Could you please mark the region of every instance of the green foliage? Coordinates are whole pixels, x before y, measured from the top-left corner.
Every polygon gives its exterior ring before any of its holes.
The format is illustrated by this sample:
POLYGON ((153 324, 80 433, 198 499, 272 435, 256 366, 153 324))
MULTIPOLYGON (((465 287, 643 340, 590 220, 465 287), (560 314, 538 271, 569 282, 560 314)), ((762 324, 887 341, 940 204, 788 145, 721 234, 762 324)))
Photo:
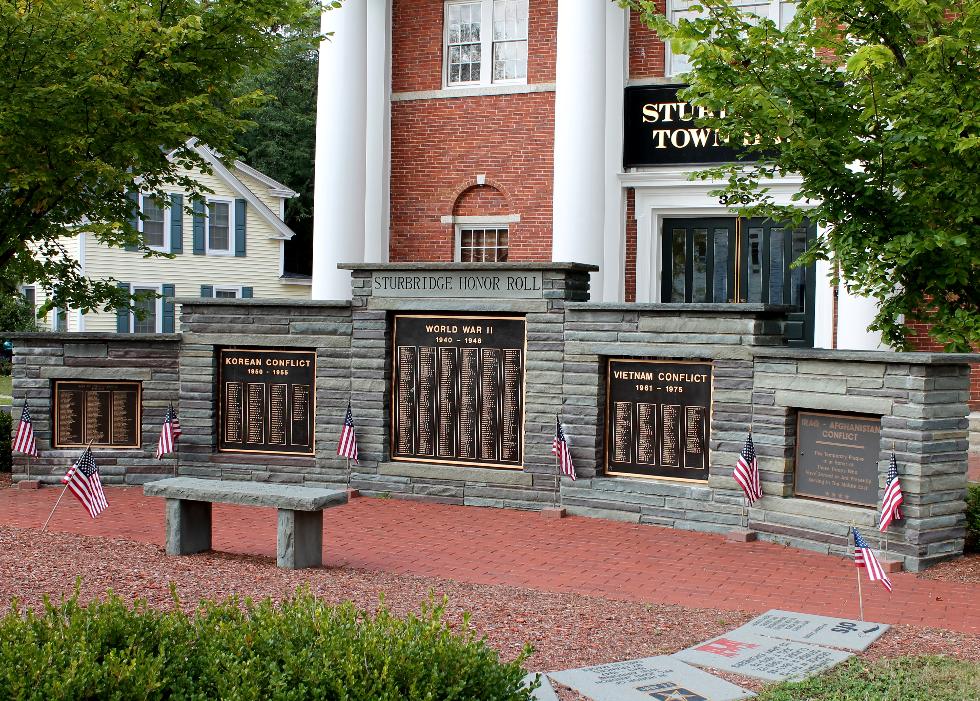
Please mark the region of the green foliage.
POLYGON ((30 332, 38 330, 37 319, 32 305, 21 294, 0 294, 0 332, 30 332))
POLYGON ((924 656, 883 660, 872 663, 860 658, 854 659, 827 674, 800 682, 780 684, 766 689, 757 696, 757 701, 878 701, 936 701, 940 699, 961 700, 980 699, 980 664, 942 657, 924 656))
POLYGON ((10 472, 12 469, 12 427, 13 423, 11 415, 4 409, 0 407, 0 472, 10 472))
POLYGON ((674 50, 688 53, 695 70, 683 77, 691 83, 683 96, 715 115, 697 121, 718 129, 722 136, 766 160, 711 168, 698 176, 721 179, 728 184, 717 193, 723 202, 747 215, 799 222, 806 216, 831 228, 803 260, 830 259, 850 291, 878 299, 878 313, 871 328, 880 330, 888 343, 900 348, 907 344, 906 321, 925 321, 933 324, 933 336, 952 350, 966 350, 980 341, 980 57, 980 3, 957 0, 799 0, 794 20, 781 32, 770 19, 747 19, 726 0, 702 0, 692 8, 704 16, 672 25, 658 12, 656 0, 623 0, 673 45, 674 50), (804 180, 792 206, 779 206, 766 186, 767 178, 796 173, 804 180))
POLYGON ((131 607, 114 595, 82 607, 76 597, 58 606, 48 604, 43 611, 22 613, 14 608, 0 622, 0 697, 6 699, 97 698, 140 699, 314 699, 354 701, 438 700, 529 701, 531 692, 521 687, 523 657, 506 665, 469 627, 455 634, 443 620, 443 605, 425 604, 419 613, 398 619, 383 607, 373 615, 356 610, 351 603, 331 608, 302 590, 282 604, 231 599, 221 603, 203 602, 193 615, 155 610, 140 601, 131 607))
POLYGON ((237 154, 235 137, 250 125, 246 116, 267 98, 259 92, 246 89, 241 82, 248 71, 260 68, 295 34, 283 30, 320 9, 303 0, 147 0, 137 3, 121 0, 57 0, 49 2, 0 2, 0 174, 0 293, 11 291, 18 282, 38 284, 52 295, 45 305, 86 310, 127 305, 131 299, 110 280, 87 280, 62 239, 84 233, 109 246, 137 245, 150 256, 130 222, 131 208, 126 193, 138 188, 160 194, 169 188, 200 194, 202 187, 186 176, 183 167, 207 167, 186 142, 195 137, 230 159, 237 154))
POLYGON ((980 483, 970 483, 967 490, 966 527, 967 531, 966 536, 965 551, 980 551, 980 483))

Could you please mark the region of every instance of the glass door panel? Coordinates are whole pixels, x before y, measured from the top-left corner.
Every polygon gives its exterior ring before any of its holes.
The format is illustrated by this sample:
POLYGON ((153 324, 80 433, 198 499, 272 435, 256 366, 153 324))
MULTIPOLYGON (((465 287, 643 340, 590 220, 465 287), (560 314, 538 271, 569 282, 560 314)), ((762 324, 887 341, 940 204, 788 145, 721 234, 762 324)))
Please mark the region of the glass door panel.
POLYGON ((701 303, 734 301, 736 220, 732 218, 700 218, 696 219, 666 219, 663 223, 661 297, 663 302, 694 302, 701 303))

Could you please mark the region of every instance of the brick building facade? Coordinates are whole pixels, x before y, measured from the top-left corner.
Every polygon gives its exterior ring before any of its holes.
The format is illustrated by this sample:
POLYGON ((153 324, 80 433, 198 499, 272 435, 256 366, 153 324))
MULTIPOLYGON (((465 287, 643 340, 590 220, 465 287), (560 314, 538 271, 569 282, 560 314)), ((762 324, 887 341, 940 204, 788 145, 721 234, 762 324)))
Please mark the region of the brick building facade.
MULTIPOLYGON (((686 180, 699 157, 624 167, 624 116, 628 118, 628 93, 674 86, 686 64, 637 18, 608 0, 351 0, 324 15, 324 30, 335 33, 321 53, 313 296, 324 300, 349 295, 349 272, 335 268, 339 262, 512 260, 521 261, 573 260, 600 266, 592 281, 593 299, 611 302, 789 302, 797 311, 791 345, 866 350, 882 349, 878 335, 865 331, 875 312, 874 304, 832 286, 826 264, 794 273, 788 265, 815 232, 794 232, 738 219, 707 194, 713 185, 686 180), (712 256, 728 256, 730 268, 711 264, 712 256), (779 289, 774 272, 785 275, 785 285, 779 289)), ((783 23, 792 14, 782 0, 759 0, 752 10, 783 23)), ((797 187, 793 178, 774 183, 774 191, 788 200, 797 187)), ((980 372, 974 371, 971 407, 980 410, 980 372)), ((662 9, 673 16, 684 11, 683 4, 664 0, 662 9)), ((686 103, 675 102, 663 115, 684 117, 686 103)), ((916 344, 924 350, 937 350, 917 335, 916 344)), ((688 136, 673 142, 687 146, 688 136)))

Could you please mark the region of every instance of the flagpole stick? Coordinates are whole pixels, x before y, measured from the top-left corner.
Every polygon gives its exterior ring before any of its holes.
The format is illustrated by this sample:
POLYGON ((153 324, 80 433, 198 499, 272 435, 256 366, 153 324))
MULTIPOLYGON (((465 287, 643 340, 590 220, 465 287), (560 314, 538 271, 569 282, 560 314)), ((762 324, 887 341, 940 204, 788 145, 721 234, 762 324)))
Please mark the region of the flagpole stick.
POLYGON ((860 619, 863 623, 864 619, 863 600, 862 585, 860 573, 860 568, 855 568, 857 578, 858 585, 859 601, 860 619))
POLYGON ((43 533, 56 510, 61 500, 68 488, 68 485, 66 484, 63 489, 49 515, 43 525, 41 531, 43 533))
POLYGON ((348 489, 350 488, 351 478, 351 465, 350 458, 345 456, 346 458, 346 485, 348 489))

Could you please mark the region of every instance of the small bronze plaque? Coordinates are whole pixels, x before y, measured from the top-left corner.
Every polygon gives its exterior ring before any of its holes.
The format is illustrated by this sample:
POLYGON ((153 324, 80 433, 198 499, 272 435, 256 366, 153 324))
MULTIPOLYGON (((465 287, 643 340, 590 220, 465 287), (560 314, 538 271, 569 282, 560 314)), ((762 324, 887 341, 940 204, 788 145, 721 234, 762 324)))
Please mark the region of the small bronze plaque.
POLYGON ((218 447, 220 451, 312 455, 313 451, 313 398, 315 394, 316 353, 312 351, 226 348, 219 350, 218 396, 219 410, 218 447))
POLYGON ((90 444, 94 447, 127 448, 140 448, 141 408, 141 382, 96 382, 65 380, 55 380, 53 387, 53 447, 58 448, 84 447, 90 444))
POLYGON ((701 362, 609 359, 607 376, 608 386, 606 404, 606 473, 707 481, 708 473, 712 372, 712 364, 701 362))
POLYGON ((394 364, 392 399, 392 459, 512 467, 521 466, 523 444, 525 321, 521 318, 404 315, 395 317, 394 364))
POLYGON ((795 490, 796 495, 870 507, 877 507, 878 485, 878 462, 880 451, 881 418, 803 411, 799 411, 797 427, 797 452, 795 490))

